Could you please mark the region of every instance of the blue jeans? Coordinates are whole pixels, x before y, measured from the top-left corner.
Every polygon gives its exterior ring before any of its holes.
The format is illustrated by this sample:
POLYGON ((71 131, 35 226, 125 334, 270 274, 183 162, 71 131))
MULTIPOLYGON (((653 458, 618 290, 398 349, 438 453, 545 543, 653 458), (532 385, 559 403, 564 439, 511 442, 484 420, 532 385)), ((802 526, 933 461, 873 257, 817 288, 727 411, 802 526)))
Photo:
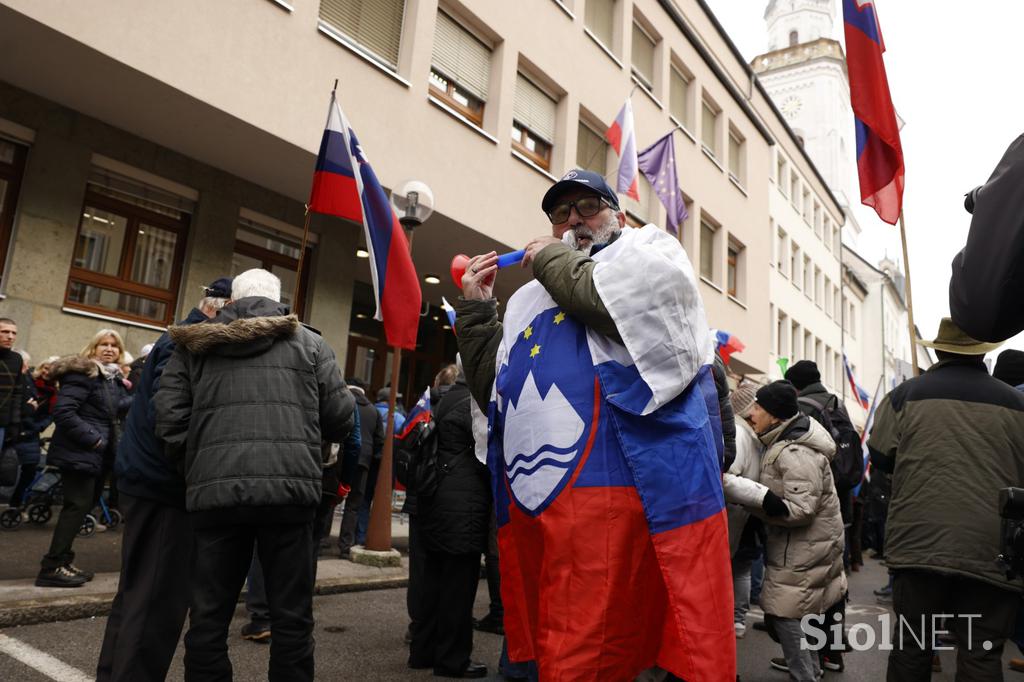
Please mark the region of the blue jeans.
POLYGON ((511 662, 508 657, 507 644, 507 639, 503 638, 502 650, 500 656, 498 669, 500 674, 507 678, 527 679, 530 682, 538 682, 538 673, 536 665, 533 661, 523 662, 511 662))

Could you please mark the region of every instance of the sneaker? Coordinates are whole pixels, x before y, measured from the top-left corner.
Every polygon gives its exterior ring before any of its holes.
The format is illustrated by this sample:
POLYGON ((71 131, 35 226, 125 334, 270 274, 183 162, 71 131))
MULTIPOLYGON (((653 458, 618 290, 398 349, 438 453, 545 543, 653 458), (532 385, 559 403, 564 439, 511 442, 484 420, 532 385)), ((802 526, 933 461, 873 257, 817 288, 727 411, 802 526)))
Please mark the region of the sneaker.
POLYGON ((738 638, 743 638, 746 633, 746 627, 744 623, 736 622, 734 624, 735 636, 738 638))
POLYGON ((886 585, 879 589, 873 591, 876 596, 885 597, 892 595, 892 583, 886 585))
POLYGON ((251 622, 242 627, 241 632, 241 638, 251 641, 262 643, 269 643, 272 635, 270 625, 251 622))
POLYGON ((841 654, 837 652, 833 652, 822 656, 821 665, 823 669, 835 672, 843 672, 845 668, 841 654))
POLYGON ((42 569, 35 580, 35 586, 42 587, 79 587, 87 582, 85 578, 68 570, 67 567, 61 566, 53 569, 42 569))
POLYGON ((753 629, 760 631, 767 632, 768 628, 766 622, 762 620, 760 621, 755 621, 752 625, 753 629))
POLYGON ((774 657, 770 659, 770 666, 775 669, 785 672, 789 671, 788 665, 784 657, 774 657))
POLYGON ((84 578, 86 582, 92 581, 96 575, 92 572, 83 570, 69 563, 64 567, 69 571, 74 574, 80 576, 84 578))

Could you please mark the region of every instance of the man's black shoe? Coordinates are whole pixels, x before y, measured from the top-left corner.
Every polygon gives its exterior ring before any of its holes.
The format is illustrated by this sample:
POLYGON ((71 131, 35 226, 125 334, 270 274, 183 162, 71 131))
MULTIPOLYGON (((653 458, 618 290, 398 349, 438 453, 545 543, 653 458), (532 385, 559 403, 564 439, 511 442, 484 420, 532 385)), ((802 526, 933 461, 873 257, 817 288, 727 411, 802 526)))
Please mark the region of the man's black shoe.
POLYGON ((484 678, 489 674, 486 665, 471 661, 468 665, 462 672, 446 670, 442 668, 433 668, 433 675, 437 677, 458 678, 484 678))
POLYGON ((766 623, 762 620, 763 621, 755 621, 752 625, 753 629, 765 632, 767 632, 767 627, 766 623))
POLYGON ((504 635, 505 633, 502 619, 493 617, 489 614, 481 619, 474 619, 474 627, 476 630, 500 635, 504 635))
POLYGON ((47 570, 45 569, 41 570, 35 581, 35 586, 40 587, 60 587, 65 588, 80 587, 88 581, 82 576, 72 572, 65 566, 60 566, 56 568, 47 570))
POLYGON ((822 669, 834 672, 843 672, 845 668, 843 661, 842 654, 838 652, 833 651, 822 656, 821 661, 821 665, 822 669))

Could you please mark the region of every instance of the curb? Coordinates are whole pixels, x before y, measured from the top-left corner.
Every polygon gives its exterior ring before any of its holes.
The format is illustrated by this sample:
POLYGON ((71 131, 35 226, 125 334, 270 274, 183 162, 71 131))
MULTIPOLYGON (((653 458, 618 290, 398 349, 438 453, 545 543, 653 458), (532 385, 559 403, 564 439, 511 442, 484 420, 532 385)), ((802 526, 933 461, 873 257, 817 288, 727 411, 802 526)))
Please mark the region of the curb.
MULTIPOLYGON (((21 626, 105 616, 109 615, 115 593, 104 593, 94 595, 25 600, 10 602, 0 607, 0 629, 21 626)), ((408 576, 388 576, 390 577, 345 579, 337 578, 317 581, 314 590, 315 597, 354 592, 402 588, 408 585, 408 576)))

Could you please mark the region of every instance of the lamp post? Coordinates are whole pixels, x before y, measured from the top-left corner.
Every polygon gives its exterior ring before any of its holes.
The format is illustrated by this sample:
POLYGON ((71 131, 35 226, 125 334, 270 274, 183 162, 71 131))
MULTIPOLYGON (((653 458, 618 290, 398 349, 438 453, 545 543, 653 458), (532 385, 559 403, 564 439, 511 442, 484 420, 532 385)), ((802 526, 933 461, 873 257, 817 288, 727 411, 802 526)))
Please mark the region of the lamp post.
MULTIPOLYGON (((376 484, 365 546, 367 563, 391 565, 400 563, 400 556, 392 550, 391 534, 392 475, 394 432, 394 418, 401 361, 401 349, 393 346, 390 379, 389 409, 386 423, 385 440, 376 484)), ((415 229, 428 219, 434 209, 434 197, 429 187, 421 181, 411 180, 402 184, 392 193, 390 201, 400 223, 406 231, 411 255, 415 229)))

